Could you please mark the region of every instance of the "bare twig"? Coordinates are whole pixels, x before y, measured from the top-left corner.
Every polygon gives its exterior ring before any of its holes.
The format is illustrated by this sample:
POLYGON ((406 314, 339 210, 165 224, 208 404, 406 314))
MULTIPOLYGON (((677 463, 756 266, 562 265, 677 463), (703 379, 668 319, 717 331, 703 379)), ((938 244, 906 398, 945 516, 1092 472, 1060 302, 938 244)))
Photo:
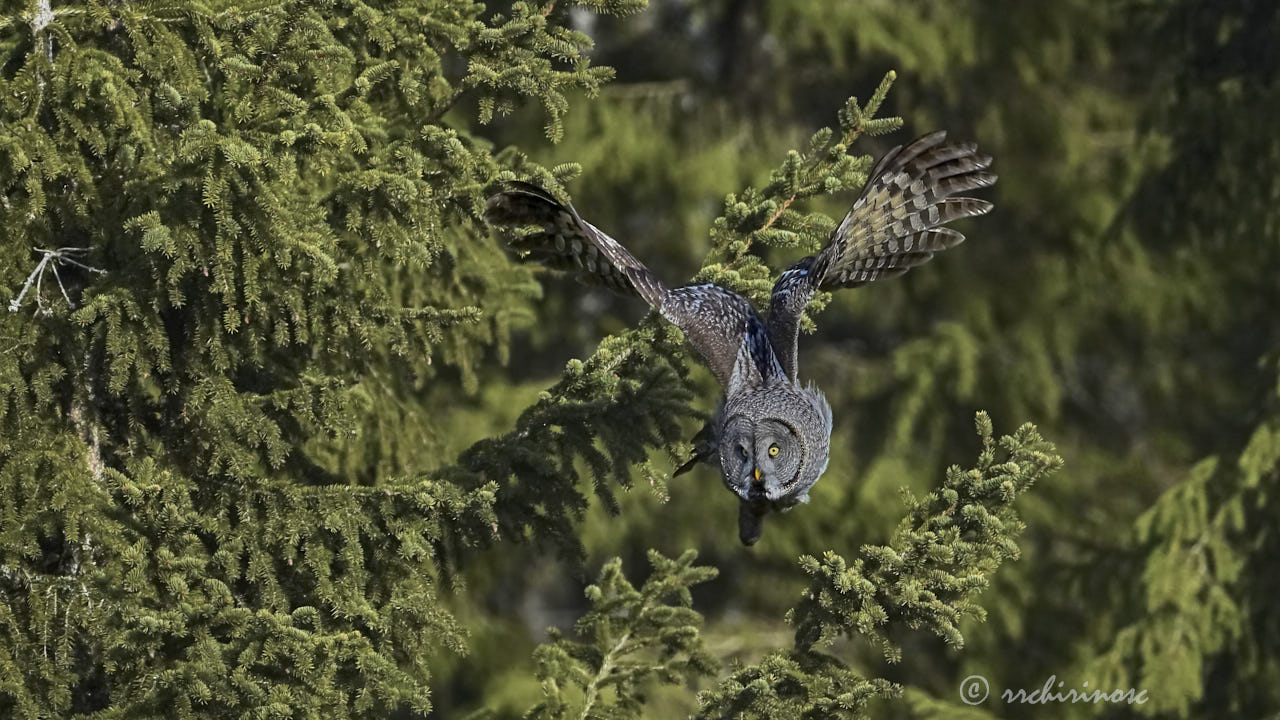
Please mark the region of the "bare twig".
POLYGON ((49 255, 45 255, 28 277, 23 286, 18 296, 9 304, 9 311, 13 313, 17 311, 23 298, 34 280, 41 275, 49 260, 49 255))
POLYGON ((8 306, 9 312, 16 312, 20 307, 23 299, 34 283, 36 287, 37 310, 44 311, 41 289, 43 276, 46 268, 52 267, 57 281, 69 307, 75 308, 56 269, 56 264, 69 264, 97 274, 106 274, 105 270, 88 265, 75 259, 71 256, 88 252, 90 248, 65 247, 53 249, 35 248, 36 252, 40 252, 44 255, 24 283, 17 297, 12 300, 8 306))
POLYGON ((53 271, 59 287, 62 294, 69 307, 75 307, 68 295, 64 285, 61 280, 60 275, 57 270, 57 262, 50 265, 53 271))

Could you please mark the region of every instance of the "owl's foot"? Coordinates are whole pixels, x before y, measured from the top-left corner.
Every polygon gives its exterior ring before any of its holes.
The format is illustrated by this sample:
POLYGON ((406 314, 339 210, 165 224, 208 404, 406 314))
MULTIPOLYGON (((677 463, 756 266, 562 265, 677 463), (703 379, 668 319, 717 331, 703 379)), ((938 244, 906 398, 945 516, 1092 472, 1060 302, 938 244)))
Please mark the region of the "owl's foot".
POLYGON ((692 456, 672 473, 674 478, 691 470, 701 461, 713 465, 718 464, 718 455, 717 442, 715 434, 715 420, 713 419, 705 423, 704 427, 693 437, 691 441, 694 447, 692 456))

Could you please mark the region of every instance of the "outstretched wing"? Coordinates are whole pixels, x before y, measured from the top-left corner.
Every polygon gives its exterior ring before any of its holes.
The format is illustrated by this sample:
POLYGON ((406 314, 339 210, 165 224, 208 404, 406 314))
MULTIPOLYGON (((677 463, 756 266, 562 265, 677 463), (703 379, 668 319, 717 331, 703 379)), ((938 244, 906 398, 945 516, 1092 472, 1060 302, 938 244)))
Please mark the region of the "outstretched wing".
POLYGON ((521 235, 507 233, 508 245, 526 259, 539 262, 551 268, 569 272, 585 284, 607 287, 621 293, 641 296, 654 307, 658 307, 666 290, 653 274, 619 243, 580 217, 572 205, 560 202, 545 190, 529 183, 514 181, 508 190, 491 196, 486 203, 485 219, 495 227, 508 228, 540 226, 542 231, 521 235))
POLYGON ((560 202, 544 190, 528 183, 512 182, 509 189, 487 199, 485 218, 493 226, 508 228, 536 226, 542 230, 528 234, 508 236, 510 246, 525 257, 574 274, 586 283, 608 287, 624 293, 639 295, 682 331, 726 389, 734 383, 759 384, 767 379, 781 376, 782 370, 769 341, 769 331, 760 316, 745 298, 720 286, 705 284, 669 289, 619 243, 582 218, 570 204, 560 202))
POLYGON ((768 325, 770 337, 788 377, 795 381, 798 369, 796 354, 800 316, 815 291, 851 287, 900 274, 929 260, 936 253, 961 243, 965 236, 943 225, 953 220, 987 213, 993 207, 988 201, 954 195, 992 185, 997 177, 987 171, 992 158, 978 154, 974 144, 945 144, 946 132, 941 130, 889 151, 874 167, 860 196, 833 234, 827 247, 816 255, 804 258, 783 273, 775 284, 771 299, 768 325))

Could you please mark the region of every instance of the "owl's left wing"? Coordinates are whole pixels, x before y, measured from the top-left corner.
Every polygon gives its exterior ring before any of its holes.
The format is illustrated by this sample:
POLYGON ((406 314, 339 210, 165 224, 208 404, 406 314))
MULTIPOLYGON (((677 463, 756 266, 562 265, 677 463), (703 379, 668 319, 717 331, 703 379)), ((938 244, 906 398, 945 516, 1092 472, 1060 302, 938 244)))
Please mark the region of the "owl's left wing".
POLYGON ((760 316, 745 298, 727 289, 712 284, 692 285, 669 289, 617 241, 581 217, 570 203, 563 203, 543 189, 529 183, 511 182, 506 189, 487 200, 485 218, 493 226, 507 228, 537 226, 541 231, 523 235, 509 234, 509 245, 529 259, 536 260, 552 268, 570 271, 587 284, 602 285, 623 293, 639 295, 667 319, 680 328, 727 391, 739 385, 755 385, 783 374, 770 343, 768 329, 760 316))
POLYGON ((953 220, 987 213, 993 207, 988 201, 954 195, 992 185, 997 177, 987 171, 992 158, 978 154, 973 144, 945 144, 946 132, 941 130, 889 151, 874 167, 861 194, 821 252, 798 262, 781 275, 773 288, 768 323, 769 335, 787 376, 794 381, 797 376, 797 342, 801 314, 816 291, 857 286, 883 278, 894 277, 931 259, 934 254, 963 242, 963 234, 942 226, 953 220))
POLYGON ((530 183, 511 180, 507 189, 490 197, 486 203, 485 220, 497 228, 540 227, 540 232, 524 234, 506 233, 508 245, 526 259, 540 262, 550 268, 567 272, 584 284, 605 287, 625 295, 638 295, 657 308, 667 290, 649 270, 618 242, 581 217, 571 204, 561 202, 544 189, 530 183))

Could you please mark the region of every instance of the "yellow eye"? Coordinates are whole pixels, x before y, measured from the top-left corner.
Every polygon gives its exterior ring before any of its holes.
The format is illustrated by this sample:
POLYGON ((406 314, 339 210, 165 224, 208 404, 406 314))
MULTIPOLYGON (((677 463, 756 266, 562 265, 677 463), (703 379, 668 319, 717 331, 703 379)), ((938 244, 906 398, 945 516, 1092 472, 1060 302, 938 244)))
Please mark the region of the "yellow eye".
POLYGON ((776 444, 772 444, 768 450, 769 457, 775 457, 779 454, 780 450, 779 446, 776 444))
POLYGON ((748 454, 746 449, 741 447, 740 446, 739 451, 741 456, 744 460, 748 459, 748 454))

